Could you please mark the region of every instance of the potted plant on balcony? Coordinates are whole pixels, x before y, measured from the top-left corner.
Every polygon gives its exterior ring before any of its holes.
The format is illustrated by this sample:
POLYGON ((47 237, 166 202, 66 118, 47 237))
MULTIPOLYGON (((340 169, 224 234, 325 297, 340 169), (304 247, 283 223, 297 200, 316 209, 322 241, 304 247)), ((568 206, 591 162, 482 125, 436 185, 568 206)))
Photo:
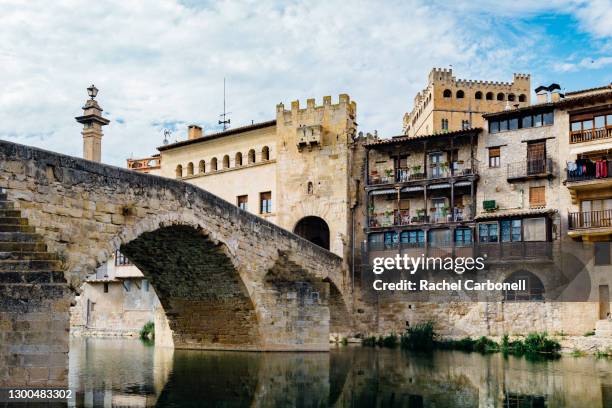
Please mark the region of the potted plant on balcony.
POLYGON ((411 168, 412 172, 412 174, 410 177, 410 179, 418 179, 423 178, 423 173, 422 175, 421 168, 423 168, 419 165, 416 165, 411 168))
POLYGON ((392 182, 393 178, 393 169, 389 168, 387 169, 385 169, 385 182, 388 183, 392 182))
POLYGON ((386 210, 384 213, 383 226, 389 226, 393 225, 393 211, 391 210, 386 210))
POLYGON ((449 170, 449 165, 447 162, 443 162, 441 163, 440 164, 440 170, 441 174, 446 175, 448 174, 449 170))
POLYGON ((442 207, 441 212, 443 217, 446 218, 447 221, 451 221, 451 214, 449 214, 450 207, 447 205, 446 205, 442 207))

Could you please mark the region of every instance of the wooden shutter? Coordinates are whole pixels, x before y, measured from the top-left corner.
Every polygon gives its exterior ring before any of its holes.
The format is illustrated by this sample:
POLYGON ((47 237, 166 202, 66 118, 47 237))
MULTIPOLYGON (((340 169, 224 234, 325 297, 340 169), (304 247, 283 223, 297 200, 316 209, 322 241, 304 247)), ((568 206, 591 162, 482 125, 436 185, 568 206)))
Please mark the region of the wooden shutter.
POLYGON ((545 206, 546 202, 545 195, 545 187, 543 186, 541 187, 531 187, 530 190, 529 203, 530 201, 530 207, 540 207, 545 206))

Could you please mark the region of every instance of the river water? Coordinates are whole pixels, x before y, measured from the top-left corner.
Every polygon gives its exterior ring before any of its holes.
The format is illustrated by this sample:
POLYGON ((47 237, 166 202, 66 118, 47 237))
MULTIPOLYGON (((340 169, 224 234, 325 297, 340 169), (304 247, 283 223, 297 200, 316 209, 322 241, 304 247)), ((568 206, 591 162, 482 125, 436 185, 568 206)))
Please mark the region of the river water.
POLYGON ((487 355, 441 350, 430 355, 406 352, 398 349, 374 349, 357 346, 338 347, 327 353, 267 353, 198 351, 176 350, 147 346, 138 340, 83 338, 72 338, 70 353, 70 388, 77 390, 76 406, 177 407, 294 407, 453 407, 612 407, 612 360, 565 356, 553 361, 530 361, 524 358, 505 357, 499 353, 487 355))

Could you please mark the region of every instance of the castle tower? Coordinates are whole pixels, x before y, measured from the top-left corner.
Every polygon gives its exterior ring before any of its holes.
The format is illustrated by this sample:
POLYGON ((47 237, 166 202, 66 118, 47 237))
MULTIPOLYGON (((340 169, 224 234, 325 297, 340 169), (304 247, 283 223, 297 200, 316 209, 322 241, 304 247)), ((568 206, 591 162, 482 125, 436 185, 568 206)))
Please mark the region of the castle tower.
POLYGON ((290 111, 285 109, 282 103, 277 106, 276 116, 277 130, 277 187, 278 201, 280 206, 277 224, 303 237, 324 247, 346 259, 350 245, 349 227, 350 197, 351 191, 350 176, 353 138, 356 128, 356 105, 347 94, 340 94, 338 104, 332 104, 331 96, 324 96, 322 105, 317 106, 314 99, 308 99, 305 108, 300 108, 299 100, 292 102, 290 111))
POLYGON ((83 128, 82 132, 83 138, 83 158, 89 160, 99 162, 101 161, 101 140, 103 135, 102 126, 108 125, 110 121, 102 117, 102 109, 95 100, 98 90, 93 84, 87 88, 90 97, 82 108, 84 112, 82 116, 75 117, 76 121, 83 124, 83 128))

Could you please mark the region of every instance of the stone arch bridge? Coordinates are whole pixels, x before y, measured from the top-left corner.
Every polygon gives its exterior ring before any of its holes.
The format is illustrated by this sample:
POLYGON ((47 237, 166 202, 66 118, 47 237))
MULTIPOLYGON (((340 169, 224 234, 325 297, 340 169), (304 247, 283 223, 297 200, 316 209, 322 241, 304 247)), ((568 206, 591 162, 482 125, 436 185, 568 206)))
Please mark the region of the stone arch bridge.
POLYGON ((135 172, 0 140, 0 218, 0 356, 9 363, 0 367, 0 383, 61 383, 66 375, 69 326, 69 308, 79 287, 87 276, 119 249, 139 268, 154 287, 166 312, 176 348, 259 350, 329 350, 329 332, 338 332, 349 326, 348 284, 342 260, 334 254, 194 186, 183 182, 135 172))

